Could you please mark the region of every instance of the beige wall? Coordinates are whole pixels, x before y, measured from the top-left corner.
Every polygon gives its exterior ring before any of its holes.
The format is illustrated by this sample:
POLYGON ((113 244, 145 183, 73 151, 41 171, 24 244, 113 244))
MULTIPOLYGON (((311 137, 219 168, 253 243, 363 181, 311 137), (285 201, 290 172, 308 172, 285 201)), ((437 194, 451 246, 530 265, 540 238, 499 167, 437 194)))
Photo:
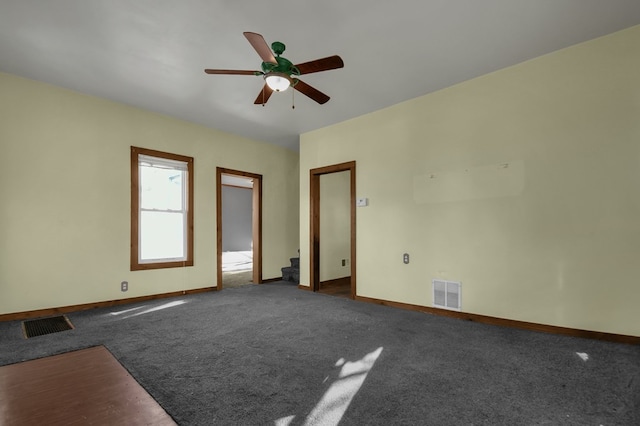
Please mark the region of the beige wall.
POLYGON ((326 281, 350 276, 351 269, 350 264, 351 249, 350 244, 351 240, 350 225, 351 214, 350 171, 343 171, 329 174, 320 175, 320 281, 326 281), (346 262, 344 267, 342 263, 343 258, 346 262))
POLYGON ((462 311, 537 323, 640 336, 640 92, 640 26, 584 43, 362 117, 302 135, 300 165, 300 212, 301 282, 309 285, 309 169, 353 160, 357 162, 357 196, 370 198, 370 206, 357 209, 357 292, 362 296, 427 306, 432 304, 431 279, 440 278, 462 282, 462 311), (411 264, 402 264, 403 252, 411 253, 411 264))
POLYGON ((104 100, 6 74, 0 75, 0 314, 102 301, 206 287, 216 286, 215 172, 217 166, 256 173, 264 175, 263 202, 263 278, 281 277, 280 269, 298 249, 298 155, 294 152, 104 100), (131 145, 195 157, 195 267, 131 272, 129 268, 130 198, 130 179, 129 162, 131 145), (120 283, 123 279, 129 282, 129 292, 120 293, 120 283))

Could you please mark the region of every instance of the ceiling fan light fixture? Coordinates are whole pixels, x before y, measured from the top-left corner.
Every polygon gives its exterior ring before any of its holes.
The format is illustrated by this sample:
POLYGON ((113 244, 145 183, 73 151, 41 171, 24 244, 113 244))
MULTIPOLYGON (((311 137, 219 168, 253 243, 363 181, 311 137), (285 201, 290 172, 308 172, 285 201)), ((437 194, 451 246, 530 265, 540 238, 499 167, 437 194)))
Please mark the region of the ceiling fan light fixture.
POLYGON ((277 92, 284 91, 289 88, 292 84, 291 78, 287 74, 276 72, 272 72, 265 75, 265 81, 268 86, 273 90, 277 92))

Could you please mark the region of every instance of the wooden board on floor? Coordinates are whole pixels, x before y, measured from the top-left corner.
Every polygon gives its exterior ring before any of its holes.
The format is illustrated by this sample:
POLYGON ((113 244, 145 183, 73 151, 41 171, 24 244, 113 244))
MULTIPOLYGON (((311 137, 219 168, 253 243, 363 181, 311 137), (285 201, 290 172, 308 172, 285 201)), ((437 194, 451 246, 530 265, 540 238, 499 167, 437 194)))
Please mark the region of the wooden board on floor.
POLYGON ((6 366, 0 367, 0 424, 5 425, 76 424, 125 425, 172 425, 176 424, 164 410, 142 387, 113 356, 104 346, 90 348, 6 366))
POLYGON ((323 294, 327 294, 340 297, 351 298, 351 276, 344 277, 320 282, 320 287, 318 292, 323 294))

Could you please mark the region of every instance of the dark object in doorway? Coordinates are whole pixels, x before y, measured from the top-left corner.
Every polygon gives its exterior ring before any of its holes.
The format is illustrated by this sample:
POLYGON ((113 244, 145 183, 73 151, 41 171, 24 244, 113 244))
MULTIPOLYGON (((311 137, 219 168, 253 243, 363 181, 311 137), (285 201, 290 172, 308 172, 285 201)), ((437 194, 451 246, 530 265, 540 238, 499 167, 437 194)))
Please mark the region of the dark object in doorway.
POLYGON ((300 280, 299 264, 300 258, 296 257, 294 258, 290 258, 290 266, 281 268, 282 276, 283 281, 293 282, 295 284, 299 284, 300 280))

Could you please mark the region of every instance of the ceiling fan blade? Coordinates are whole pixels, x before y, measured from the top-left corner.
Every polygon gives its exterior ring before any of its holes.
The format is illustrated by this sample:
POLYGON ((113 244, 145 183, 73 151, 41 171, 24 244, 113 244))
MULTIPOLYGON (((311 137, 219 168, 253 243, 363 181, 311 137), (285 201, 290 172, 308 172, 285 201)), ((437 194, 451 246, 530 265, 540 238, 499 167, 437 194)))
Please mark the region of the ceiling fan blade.
POLYGON ((214 74, 235 75, 256 75, 256 73, 262 74, 261 72, 245 70, 234 70, 212 69, 204 69, 205 73, 210 74, 214 74))
POLYGON ((243 32, 244 35, 259 55, 262 58, 263 62, 272 63, 277 65, 277 62, 269 46, 264 39, 262 35, 256 33, 250 32, 243 32))
POLYGON ((267 84, 265 84, 262 89, 255 101, 254 104, 260 105, 261 104, 265 104, 269 99, 273 91, 267 84))
POLYGON ((298 83, 293 86, 295 90, 297 90, 315 101, 320 104, 326 103, 330 98, 329 96, 323 93, 309 85, 298 79, 298 83))
POLYGON ((329 70, 336 69, 344 67, 344 63, 342 59, 337 55, 327 57, 325 58, 319 59, 296 65, 301 75, 329 70))

